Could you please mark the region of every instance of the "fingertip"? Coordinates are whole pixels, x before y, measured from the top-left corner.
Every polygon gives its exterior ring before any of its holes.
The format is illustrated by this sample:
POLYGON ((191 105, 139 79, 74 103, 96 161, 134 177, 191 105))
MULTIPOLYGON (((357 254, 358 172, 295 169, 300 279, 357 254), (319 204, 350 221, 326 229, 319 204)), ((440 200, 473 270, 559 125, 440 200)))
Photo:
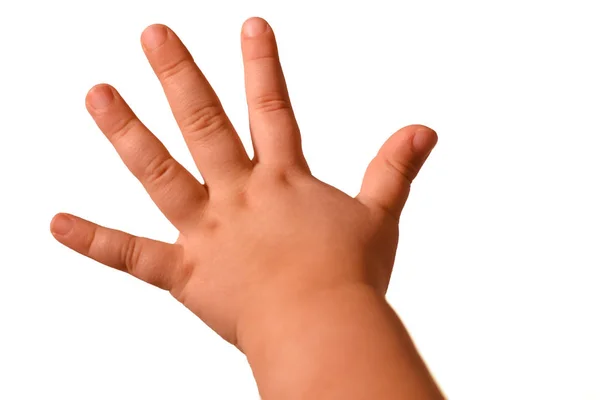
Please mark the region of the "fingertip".
POLYGON ((434 148, 437 143, 438 139, 438 135, 434 130, 430 128, 425 126, 421 125, 417 126, 413 135, 411 143, 413 152, 417 154, 423 155, 427 155, 434 148))
POLYGON ((242 26, 242 34, 244 37, 251 38, 256 37, 271 30, 270 26, 266 20, 260 17, 251 17, 244 22, 242 26))
POLYGON ((100 110, 105 108, 109 106, 115 98, 115 91, 112 86, 106 83, 99 83, 90 88, 85 98, 86 105, 94 110, 100 110))
POLYGON ((169 28, 163 24, 152 24, 145 28, 142 33, 140 39, 143 49, 149 51, 154 50, 163 44, 167 40, 169 28))
POLYGON ((50 226, 50 230, 52 234, 56 237, 64 237, 68 235, 73 229, 75 222, 74 218, 68 214, 60 213, 55 215, 51 221, 50 226))

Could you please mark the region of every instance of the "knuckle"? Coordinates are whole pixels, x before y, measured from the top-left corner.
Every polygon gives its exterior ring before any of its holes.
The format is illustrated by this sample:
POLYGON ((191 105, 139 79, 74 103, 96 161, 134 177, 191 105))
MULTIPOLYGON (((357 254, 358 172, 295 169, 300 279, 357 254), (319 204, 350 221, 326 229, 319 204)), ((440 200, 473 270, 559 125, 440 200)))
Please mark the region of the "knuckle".
POLYGON ((291 106, 289 102, 279 93, 266 93, 255 98, 252 105, 255 111, 262 112, 266 113, 279 111, 284 110, 290 110, 291 106))
POLYGON ((157 74, 161 80, 166 81, 180 74, 180 73, 193 67, 194 63, 191 58, 184 57, 165 64, 158 70, 157 74))
POLYGON ((176 165, 176 161, 171 157, 160 154, 153 157, 147 164, 144 174, 144 178, 147 183, 153 185, 160 184, 173 179, 177 170, 176 165))
POLYGON ((93 227, 86 241, 84 242, 83 251, 84 254, 89 255, 94 251, 94 246, 95 248, 98 244, 98 239, 97 235, 98 229, 95 227, 93 227))
POLYGON ((384 157, 384 161, 389 169, 393 171, 399 175, 404 179, 410 184, 411 184, 415 177, 417 173, 417 168, 413 164, 404 162, 404 161, 396 159, 391 159, 387 157, 384 157))
POLYGON ((192 261, 186 257, 182 249, 180 249, 179 254, 179 259, 174 269, 173 280, 170 290, 171 294, 176 298, 183 303, 185 303, 186 294, 185 290, 192 277, 194 269, 194 265, 192 261))
POLYGON ((189 110, 188 114, 182 122, 182 129, 191 140, 203 142, 208 140, 216 134, 225 130, 227 126, 227 119, 222 108, 219 104, 211 103, 205 103, 189 110))
POLYGON ((135 116, 129 116, 118 121, 111 127, 111 131, 110 136, 111 141, 116 142, 120 140, 124 137, 129 133, 138 125, 139 121, 135 116))
POLYGON ((275 65, 279 65, 280 61, 277 53, 270 49, 270 50, 263 52, 262 51, 258 54, 255 55, 248 60, 249 63, 255 63, 275 65))
POLYGON ((135 236, 131 236, 126 242, 123 248, 122 258, 124 262, 126 272, 127 272, 134 276, 140 277, 140 271, 141 247, 139 244, 139 240, 135 236))

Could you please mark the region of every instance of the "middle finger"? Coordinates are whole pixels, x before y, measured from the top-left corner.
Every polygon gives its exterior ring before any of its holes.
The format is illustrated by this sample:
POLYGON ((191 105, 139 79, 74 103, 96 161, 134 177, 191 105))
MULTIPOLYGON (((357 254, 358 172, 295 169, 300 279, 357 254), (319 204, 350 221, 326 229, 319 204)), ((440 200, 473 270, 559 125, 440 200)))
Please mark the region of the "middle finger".
POLYGON ((163 88, 176 120, 198 168, 207 184, 210 185, 220 181, 231 182, 250 171, 252 164, 239 137, 225 113, 219 100, 211 86, 194 61, 190 53, 174 32, 163 25, 152 25, 146 29, 142 35, 142 44, 146 55, 163 88))

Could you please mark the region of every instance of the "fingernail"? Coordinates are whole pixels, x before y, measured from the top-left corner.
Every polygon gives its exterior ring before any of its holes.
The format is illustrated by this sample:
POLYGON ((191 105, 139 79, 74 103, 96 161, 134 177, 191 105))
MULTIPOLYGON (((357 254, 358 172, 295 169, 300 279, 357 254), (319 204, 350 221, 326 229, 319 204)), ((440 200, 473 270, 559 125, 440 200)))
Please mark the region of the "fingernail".
POLYGON ((261 18, 255 17, 248 20, 244 23, 243 30, 243 34, 247 37, 255 37, 261 34, 266 32, 268 28, 268 24, 261 18))
POLYGON ((64 236, 68 234, 72 230, 74 223, 73 219, 65 215, 57 215, 53 220, 51 226, 51 232, 56 235, 64 236))
POLYGON ((114 98, 113 90, 107 85, 97 85, 91 89, 88 95, 88 102, 93 108, 98 109, 102 109, 107 107, 111 103, 114 98))
POLYGON ((145 29, 142 35, 142 43, 144 47, 148 50, 152 50, 160 46, 166 41, 167 37, 167 29, 164 25, 160 25, 156 24, 158 25, 153 25, 145 29))
POLYGON ((430 152, 435 145, 437 141, 437 137, 436 133, 432 130, 428 128, 424 127, 417 129, 412 139, 412 143, 413 151, 418 154, 426 154, 430 152))

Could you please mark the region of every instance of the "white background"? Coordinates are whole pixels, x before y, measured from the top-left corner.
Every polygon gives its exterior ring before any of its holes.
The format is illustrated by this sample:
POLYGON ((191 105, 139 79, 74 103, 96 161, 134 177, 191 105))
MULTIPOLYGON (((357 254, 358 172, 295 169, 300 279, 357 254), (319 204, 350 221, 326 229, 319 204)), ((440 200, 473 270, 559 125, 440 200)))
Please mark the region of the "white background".
POLYGON ((242 21, 255 14, 266 18, 275 29, 295 109, 303 132, 305 152, 316 176, 351 194, 357 193, 365 166, 386 138, 403 125, 422 122, 437 130, 440 141, 414 185, 401 221, 401 240, 389 298, 407 326, 431 370, 450 399, 600 399, 600 326, 599 185, 600 105, 599 14, 595 1, 418 1, 318 2, 302 1, 2 1, 0 8, 0 252, 0 399, 258 399, 254 381, 243 356, 221 340, 167 293, 77 255, 54 241, 47 227, 54 213, 64 210, 112 227, 163 240, 175 240, 176 233, 121 162, 83 108, 87 89, 99 81, 113 84, 181 162, 197 173, 139 44, 142 29, 153 22, 167 23, 181 36, 216 89, 245 142, 249 146, 239 36, 242 21))

